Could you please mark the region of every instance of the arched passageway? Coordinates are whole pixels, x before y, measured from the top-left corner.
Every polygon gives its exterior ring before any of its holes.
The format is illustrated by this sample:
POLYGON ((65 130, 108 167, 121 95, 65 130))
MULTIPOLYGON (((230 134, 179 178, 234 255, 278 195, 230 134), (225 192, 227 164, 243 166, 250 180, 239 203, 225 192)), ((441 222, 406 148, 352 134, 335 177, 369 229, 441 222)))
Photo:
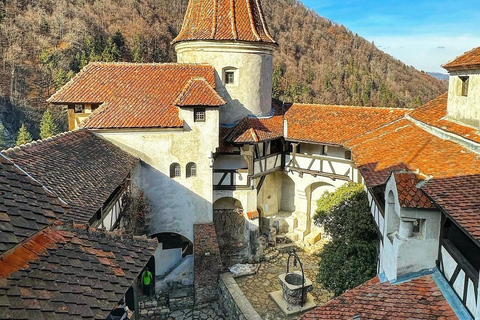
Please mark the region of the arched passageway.
POLYGON ((159 262, 155 264, 155 275, 162 277, 166 275, 177 266, 187 257, 193 255, 193 243, 185 237, 179 234, 166 232, 153 235, 152 238, 157 238, 159 244, 155 253, 155 260, 159 262))

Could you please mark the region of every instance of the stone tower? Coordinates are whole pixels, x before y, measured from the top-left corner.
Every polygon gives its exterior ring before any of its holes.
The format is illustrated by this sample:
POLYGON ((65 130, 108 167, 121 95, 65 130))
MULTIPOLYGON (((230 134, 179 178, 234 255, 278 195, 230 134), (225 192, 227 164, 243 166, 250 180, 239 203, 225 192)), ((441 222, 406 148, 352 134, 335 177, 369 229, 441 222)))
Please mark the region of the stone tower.
POLYGON ((269 33, 259 0, 190 0, 182 28, 178 36, 173 40, 179 63, 207 63, 213 65, 216 71, 216 84, 218 92, 226 99, 227 104, 220 109, 220 123, 225 124, 232 124, 249 115, 260 117, 270 115, 272 110, 272 89, 273 53, 278 45, 269 33))

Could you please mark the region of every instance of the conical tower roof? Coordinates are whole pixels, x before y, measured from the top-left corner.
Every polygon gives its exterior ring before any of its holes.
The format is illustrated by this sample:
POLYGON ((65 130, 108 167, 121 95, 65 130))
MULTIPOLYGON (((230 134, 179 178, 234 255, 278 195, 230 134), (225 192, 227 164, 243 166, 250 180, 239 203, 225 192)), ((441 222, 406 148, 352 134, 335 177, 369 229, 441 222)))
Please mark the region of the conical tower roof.
POLYGON ((260 0, 190 0, 185 17, 182 28, 178 36, 174 39, 173 43, 188 41, 208 40, 229 41, 258 42, 272 44, 277 44, 269 32, 261 7, 260 0))

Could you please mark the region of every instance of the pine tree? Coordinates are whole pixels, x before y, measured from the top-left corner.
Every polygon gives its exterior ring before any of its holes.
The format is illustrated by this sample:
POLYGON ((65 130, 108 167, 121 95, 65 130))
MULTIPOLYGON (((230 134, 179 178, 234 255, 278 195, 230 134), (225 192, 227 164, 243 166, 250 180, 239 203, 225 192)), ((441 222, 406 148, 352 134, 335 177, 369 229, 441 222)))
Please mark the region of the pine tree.
POLYGON ((9 142, 8 144, 7 138, 6 136, 4 127, 2 123, 0 123, 0 150, 1 150, 5 149, 9 147, 9 142))
POLYGON ((26 124, 22 124, 18 133, 17 138, 16 145, 19 146, 24 144, 29 143, 33 140, 31 135, 28 131, 25 125, 26 124))
POLYGON ((43 139, 50 137, 59 133, 58 125, 56 124, 51 112, 50 109, 47 109, 44 114, 41 121, 40 128, 40 137, 43 139))

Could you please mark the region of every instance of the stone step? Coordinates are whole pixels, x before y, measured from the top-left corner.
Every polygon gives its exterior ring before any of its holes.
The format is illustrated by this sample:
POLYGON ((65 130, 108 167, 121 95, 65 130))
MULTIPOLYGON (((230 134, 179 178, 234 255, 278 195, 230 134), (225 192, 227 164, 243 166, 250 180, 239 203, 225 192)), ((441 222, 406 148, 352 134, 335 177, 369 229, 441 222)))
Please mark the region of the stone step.
POLYGON ((169 294, 170 301, 172 299, 176 299, 181 298, 194 296, 194 291, 193 287, 190 286, 186 287, 173 289, 169 294))
POLYGON ((193 308, 194 304, 194 297, 192 296, 186 296, 188 297, 174 298, 170 298, 169 302, 169 306, 171 311, 183 310, 184 309, 193 308))
POLYGON ((285 235, 285 236, 292 241, 295 242, 299 240, 299 235, 293 232, 290 232, 285 235))
POLYGON ((304 242, 308 245, 313 245, 322 239, 322 235, 321 233, 317 231, 318 232, 312 232, 309 234, 304 238, 304 242))
POLYGON ((296 248, 296 245, 293 243, 286 243, 282 244, 278 244, 276 247, 279 253, 285 253, 291 251, 291 250, 296 248))

